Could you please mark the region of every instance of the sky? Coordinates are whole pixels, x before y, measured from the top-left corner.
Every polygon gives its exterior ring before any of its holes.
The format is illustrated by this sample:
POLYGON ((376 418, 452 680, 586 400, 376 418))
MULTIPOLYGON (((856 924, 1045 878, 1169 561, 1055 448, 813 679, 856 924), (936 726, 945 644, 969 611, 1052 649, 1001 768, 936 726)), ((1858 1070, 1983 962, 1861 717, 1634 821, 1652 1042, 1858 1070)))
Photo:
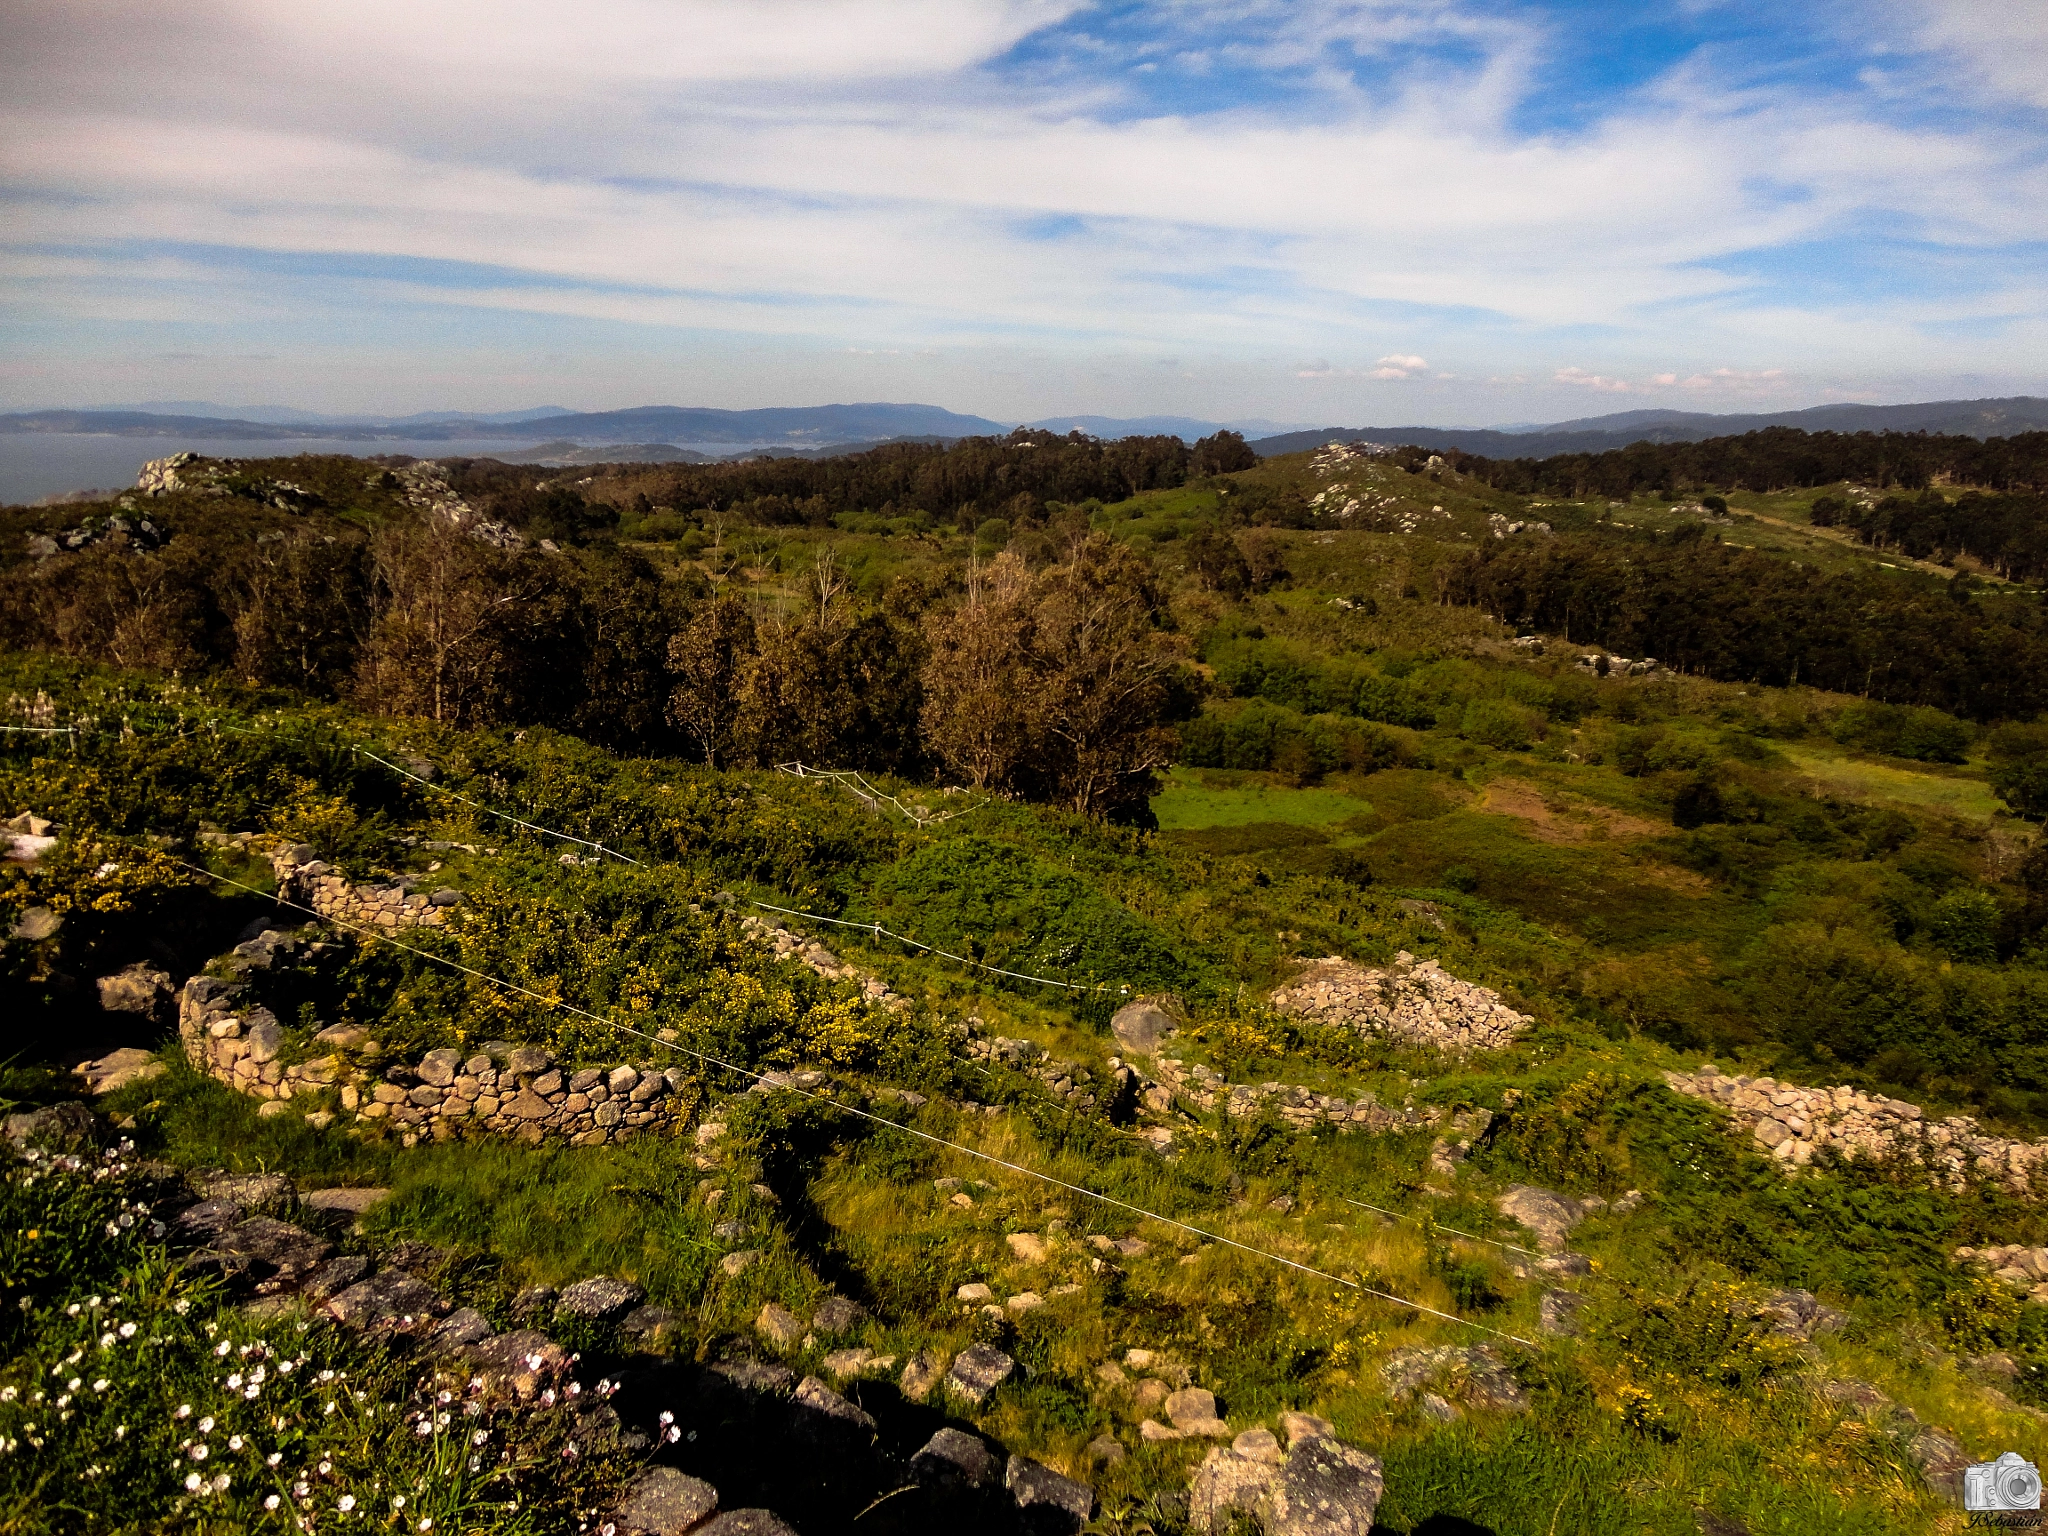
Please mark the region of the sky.
POLYGON ((1006 421, 1080 412, 1330 425, 1515 423, 1652 407, 1754 412, 1829 403, 2048 394, 2048 4, 2041 0, 1555 0, 492 0, 35 0, 15 0, 0 75, 0 409, 181 399, 361 412, 925 401, 1006 421))

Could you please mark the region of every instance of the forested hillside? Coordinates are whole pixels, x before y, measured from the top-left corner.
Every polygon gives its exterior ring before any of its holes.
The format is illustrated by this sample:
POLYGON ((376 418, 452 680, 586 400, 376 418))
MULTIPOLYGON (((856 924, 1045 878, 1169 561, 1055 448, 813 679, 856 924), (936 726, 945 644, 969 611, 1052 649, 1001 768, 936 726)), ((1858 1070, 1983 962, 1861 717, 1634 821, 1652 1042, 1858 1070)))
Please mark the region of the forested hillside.
POLYGON ((769 1510, 797 1531, 1281 1532, 1304 1488, 1363 1532, 1952 1530, 1964 1464, 2037 1445, 2048 1404, 2048 707, 2039 442, 1779 433, 1527 465, 1341 445, 1258 463, 1235 438, 1102 442, 1024 433, 817 461, 535 467, 330 458, 164 463, 117 502, 0 512, 0 802, 9 1128, 1 1273, 0 1529, 695 1529, 717 1509, 769 1510))

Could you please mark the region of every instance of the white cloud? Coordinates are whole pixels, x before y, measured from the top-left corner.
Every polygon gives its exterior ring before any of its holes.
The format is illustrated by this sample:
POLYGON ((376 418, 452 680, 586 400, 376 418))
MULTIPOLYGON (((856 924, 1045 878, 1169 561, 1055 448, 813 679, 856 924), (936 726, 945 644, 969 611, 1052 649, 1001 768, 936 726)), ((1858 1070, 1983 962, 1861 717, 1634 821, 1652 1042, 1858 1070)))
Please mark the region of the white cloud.
MULTIPOLYGON (((324 254, 307 296, 798 337, 871 354, 1017 337, 1110 351, 1211 345, 1303 379, 1446 382, 1413 353, 1343 369, 1318 355, 1366 355, 1392 329, 1469 372, 1509 377, 1558 352, 1552 328, 1599 329, 1611 350, 1552 376, 1563 389, 1786 387, 1715 365, 1799 348, 1865 366, 1942 354, 1924 328, 1993 314, 2013 325, 2012 356, 2029 344, 2044 307, 2023 273, 1992 294, 1759 302, 1721 263, 1876 220, 1966 249, 2048 239, 2048 177, 2038 143, 1962 115, 1938 127, 1876 120, 1845 95, 1726 89, 1704 61, 1573 131, 1518 132, 1513 115, 1539 89, 1545 42, 1539 23, 1450 0, 1183 0, 1160 11, 1209 80, 1248 68, 1294 71, 1298 99, 1191 115, 1126 94, 1121 43, 1069 40, 1109 61, 1095 78, 1073 68, 994 69, 989 62, 1052 22, 1094 23, 1077 0, 588 0, 584 5, 213 0, 112 13, 98 0, 25 7, 0 70, 0 165, 13 241, 88 255, 12 276, 14 308, 215 318, 222 292, 276 294, 294 279, 223 274, 205 249, 324 254), (1353 68, 1421 45, 1437 63, 1379 78, 1353 68)), ((1925 45, 1957 50, 1982 39, 1963 0, 1913 2, 1925 45)), ((1984 34, 2021 60, 2038 36, 1995 16, 1984 34)))

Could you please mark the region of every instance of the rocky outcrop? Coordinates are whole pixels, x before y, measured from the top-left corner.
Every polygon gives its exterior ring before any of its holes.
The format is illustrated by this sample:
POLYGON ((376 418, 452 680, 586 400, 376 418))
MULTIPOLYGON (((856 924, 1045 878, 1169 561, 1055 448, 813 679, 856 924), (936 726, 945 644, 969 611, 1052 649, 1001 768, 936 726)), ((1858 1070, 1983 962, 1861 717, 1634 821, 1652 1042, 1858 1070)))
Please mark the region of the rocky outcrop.
POLYGON ((524 537, 509 525, 489 518, 461 497, 450 485, 446 466, 428 459, 392 470, 404 500, 429 522, 497 548, 510 550, 525 547, 524 537))
POLYGON ((1468 1409, 1521 1413, 1531 1405, 1528 1394, 1490 1345, 1462 1347, 1413 1348, 1396 1351, 1382 1364, 1381 1375, 1391 1395, 1398 1401, 1417 1401, 1433 1418, 1454 1419, 1468 1409))
POLYGON ((74 527, 51 534, 31 535, 28 539, 28 553, 38 560, 103 544, 111 548, 140 552, 151 551, 162 547, 168 537, 150 518, 117 513, 106 517, 88 518, 74 527))
POLYGON ((1694 1073, 1666 1072, 1663 1079, 1675 1092, 1721 1104, 1735 1125, 1749 1132, 1756 1146, 1790 1168, 1804 1168, 1822 1148, 1844 1158, 1903 1162, 1920 1167, 1948 1189, 1961 1190, 1974 1176, 2023 1194, 2031 1191, 2048 1154, 2048 1142, 2005 1139, 1982 1132, 1973 1117, 1955 1116, 1931 1123, 1918 1105, 1864 1093, 1851 1087, 1802 1088, 1767 1077, 1727 1076, 1707 1064, 1694 1073))
POLYGON ((1214 1448, 1194 1472, 1189 1491, 1189 1526, 1195 1531, 1214 1536, 1240 1528, 1247 1515, 1269 1536, 1368 1536, 1385 1486, 1378 1459, 1333 1437, 1329 1423, 1306 1414, 1286 1414, 1281 1418, 1288 1440, 1284 1453, 1277 1437, 1262 1428, 1239 1434, 1230 1446, 1214 1448))
POLYGON ((1507 1046, 1534 1021, 1508 1007, 1495 991, 1448 975, 1434 960, 1420 960, 1402 950, 1389 971, 1363 967, 1335 956, 1310 963, 1295 979, 1272 994, 1271 1003, 1278 1009, 1367 1033, 1375 1033, 1460 1054, 1507 1046))

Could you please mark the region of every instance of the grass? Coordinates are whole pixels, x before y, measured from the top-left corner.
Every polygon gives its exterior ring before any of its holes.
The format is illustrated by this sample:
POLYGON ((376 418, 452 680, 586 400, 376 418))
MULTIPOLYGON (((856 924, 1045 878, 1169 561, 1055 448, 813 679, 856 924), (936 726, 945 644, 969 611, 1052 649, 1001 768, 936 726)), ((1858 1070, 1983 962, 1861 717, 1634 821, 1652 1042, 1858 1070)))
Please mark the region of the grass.
POLYGON ((1801 741, 1780 744, 1779 749, 1800 771, 1830 788, 1854 797, 1940 811, 1986 823, 2004 807, 1983 779, 1959 771, 1945 773, 1862 757, 1831 745, 1801 741))
POLYGON ((1288 788, 1255 780, 1254 776, 1182 768, 1169 774, 1166 788, 1150 802, 1163 832, 1274 823, 1295 826, 1318 826, 1341 822, 1371 812, 1372 805, 1344 791, 1320 788, 1288 788))

